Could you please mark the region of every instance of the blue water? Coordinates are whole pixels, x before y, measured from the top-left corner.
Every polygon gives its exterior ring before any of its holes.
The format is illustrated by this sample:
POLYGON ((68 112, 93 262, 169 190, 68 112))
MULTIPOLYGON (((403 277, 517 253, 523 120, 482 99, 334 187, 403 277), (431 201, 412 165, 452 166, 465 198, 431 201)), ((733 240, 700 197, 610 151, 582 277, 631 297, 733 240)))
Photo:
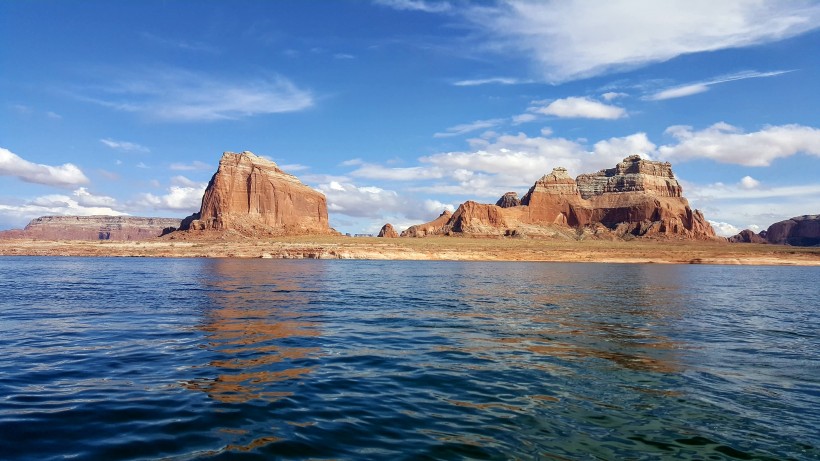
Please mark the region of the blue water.
POLYGON ((820 459, 820 268, 586 264, 65 258, 3 257, 0 268, 0 459, 510 459, 533 460, 601 459, 820 459))

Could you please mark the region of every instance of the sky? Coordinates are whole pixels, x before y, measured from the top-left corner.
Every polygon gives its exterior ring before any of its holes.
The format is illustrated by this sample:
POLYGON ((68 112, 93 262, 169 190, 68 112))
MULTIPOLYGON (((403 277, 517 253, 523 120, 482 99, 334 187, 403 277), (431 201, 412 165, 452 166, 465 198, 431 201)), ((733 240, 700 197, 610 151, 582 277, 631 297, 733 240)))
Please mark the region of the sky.
POLYGON ((250 151, 269 159, 327 197, 331 227, 345 233, 375 233, 388 221, 399 230, 429 220, 469 199, 492 204, 508 190, 523 195, 539 177, 562 165, 574 176, 611 167, 630 154, 670 162, 692 207, 701 209, 720 235, 731 235, 747 227, 758 231, 789 217, 820 212, 820 1, 685 0, 433 1, 413 0, 333 1, 62 1, 0 1, 0 229, 19 228, 40 215, 118 215, 183 217, 199 210, 202 194, 224 151, 250 151))

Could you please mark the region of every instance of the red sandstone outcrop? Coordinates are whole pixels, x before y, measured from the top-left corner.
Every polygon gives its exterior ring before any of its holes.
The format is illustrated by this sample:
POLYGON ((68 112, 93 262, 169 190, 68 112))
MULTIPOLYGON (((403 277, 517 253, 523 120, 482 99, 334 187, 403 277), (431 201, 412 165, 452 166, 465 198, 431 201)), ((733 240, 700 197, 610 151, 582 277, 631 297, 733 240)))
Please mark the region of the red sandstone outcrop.
POLYGON ((220 161, 218 169, 210 181, 203 197, 200 212, 184 219, 181 230, 198 231, 235 231, 246 236, 309 234, 326 234, 335 232, 329 227, 326 200, 324 195, 300 182, 296 177, 281 170, 274 162, 257 156, 250 152, 235 153, 225 152, 220 161))
POLYGON ((518 197, 518 194, 515 192, 507 192, 496 202, 496 206, 503 208, 509 208, 521 205, 521 201, 518 197))
POLYGON ((427 223, 412 226, 400 233, 400 237, 423 237, 427 235, 445 234, 444 229, 453 214, 448 210, 444 210, 439 217, 427 223))
POLYGON ((727 239, 730 243, 768 243, 767 240, 749 229, 745 229, 739 233, 727 239))
POLYGON ((397 238, 400 236, 390 223, 386 223, 381 229, 379 233, 378 232, 378 237, 389 238, 397 238))
POLYGON ((803 215, 772 224, 765 232, 765 238, 769 243, 778 244, 784 244, 796 246, 815 246, 820 245, 820 215, 803 215))
POLYGON ((5 231, 0 238, 29 238, 43 240, 100 240, 133 241, 151 239, 172 231, 180 226, 180 218, 163 218, 120 216, 43 216, 32 220, 23 230, 5 231))
POLYGON ((715 232, 700 211, 691 209, 682 194, 682 188, 674 176, 669 163, 649 161, 634 155, 626 158, 614 168, 580 176, 573 181, 564 168, 557 168, 537 181, 522 199, 520 205, 505 207, 468 201, 461 205, 445 224, 440 216, 437 225, 422 225, 425 232, 412 235, 407 231, 401 236, 421 236, 435 234, 505 235, 540 234, 558 236, 568 234, 558 228, 575 228, 581 237, 612 238, 607 232, 617 237, 646 236, 704 239, 715 238, 715 232))

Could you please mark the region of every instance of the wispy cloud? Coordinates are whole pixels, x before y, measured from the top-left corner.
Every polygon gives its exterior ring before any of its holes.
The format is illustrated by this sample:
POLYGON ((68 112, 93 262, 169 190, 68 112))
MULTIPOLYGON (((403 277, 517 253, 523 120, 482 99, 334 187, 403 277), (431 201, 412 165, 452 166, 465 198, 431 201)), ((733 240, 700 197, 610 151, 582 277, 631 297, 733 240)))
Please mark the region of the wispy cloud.
POLYGON ((430 13, 438 13, 450 11, 453 7, 449 2, 445 1, 431 0, 433 1, 421 0, 374 0, 374 3, 392 8, 397 10, 414 11, 418 11, 430 13))
POLYGON ((150 152, 150 149, 146 147, 139 144, 125 141, 119 141, 108 138, 100 139, 101 143, 113 149, 125 152, 131 152, 146 153, 150 152))
POLYGON ((490 119, 488 120, 480 120, 469 123, 456 125, 448 128, 443 132, 439 132, 432 135, 436 138, 440 138, 456 136, 464 134, 478 130, 492 128, 498 125, 504 121, 504 119, 490 119))
POLYGON ((145 40, 165 47, 179 49, 179 50, 215 54, 220 52, 220 48, 201 42, 191 41, 164 37, 147 32, 143 32, 142 36, 145 40))
POLYGON ((74 92, 78 98, 120 111, 136 113, 150 119, 181 122, 225 120, 268 114, 300 111, 313 107, 314 101, 311 92, 300 88, 285 77, 275 75, 271 77, 252 79, 233 78, 227 79, 176 69, 165 69, 117 78, 95 87, 85 87, 74 92))
POLYGON ((502 85, 512 85, 532 83, 532 80, 528 80, 506 77, 494 77, 494 78, 463 80, 453 82, 453 85, 458 86, 475 86, 495 84, 502 85))
POLYGON ((59 187, 71 187, 90 182, 83 172, 75 165, 68 163, 58 166, 54 166, 34 163, 24 159, 5 148, 0 148, 0 176, 11 176, 16 177, 26 182, 59 187))
POLYGON ((680 55, 767 43, 794 36, 820 27, 820 5, 797 0, 766 2, 743 0, 702 1, 674 0, 660 2, 649 0, 617 0, 591 3, 584 0, 506 0, 494 7, 478 6, 465 9, 463 13, 487 38, 487 47, 499 52, 525 54, 545 80, 556 83, 599 75, 668 60, 680 55))
POLYGON ((747 79, 771 77, 780 75, 791 72, 791 70, 783 71, 760 72, 756 71, 747 71, 729 75, 702 82, 698 82, 669 88, 662 90, 648 96, 645 99, 657 101, 690 96, 708 91, 710 86, 723 83, 747 79))
POLYGON ((183 163, 177 162, 178 163, 173 163, 168 167, 172 170, 177 171, 199 171, 208 170, 212 169, 212 166, 206 163, 199 161, 194 161, 190 163, 183 163))

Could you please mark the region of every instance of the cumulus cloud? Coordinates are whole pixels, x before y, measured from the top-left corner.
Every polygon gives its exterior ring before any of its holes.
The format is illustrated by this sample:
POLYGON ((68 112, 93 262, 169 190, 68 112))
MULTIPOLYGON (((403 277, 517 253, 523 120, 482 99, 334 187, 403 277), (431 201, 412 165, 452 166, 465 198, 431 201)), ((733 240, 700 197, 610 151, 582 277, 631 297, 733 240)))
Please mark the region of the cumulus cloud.
POLYGON ((696 132, 691 126, 674 126, 667 128, 666 132, 677 140, 678 144, 661 146, 658 150, 660 158, 676 162, 699 158, 706 158, 719 162, 750 166, 769 166, 772 161, 801 153, 820 156, 820 129, 794 124, 775 126, 768 126, 759 131, 748 133, 737 127, 721 122, 696 132))
POLYGON ((123 78, 113 78, 110 83, 76 90, 75 94, 78 98, 120 111, 136 113, 150 119, 181 122, 239 119, 252 116, 306 110, 314 105, 313 97, 310 91, 302 89, 285 77, 276 75, 252 79, 235 77, 223 79, 178 69, 163 69, 150 72, 135 73, 123 78))
POLYGON ((619 0, 593 3, 582 0, 506 0, 495 7, 477 6, 466 10, 464 14, 479 30, 488 36, 487 47, 497 51, 523 53, 527 55, 543 78, 555 83, 593 76, 668 60, 680 55, 767 43, 798 35, 820 26, 820 5, 794 0, 763 2, 748 0, 723 0, 718 2, 703 0, 673 0, 661 2, 650 0, 619 0))
POLYGON ((31 220, 37 217, 49 215, 76 215, 81 216, 104 215, 111 215, 118 216, 127 214, 111 207, 117 204, 111 197, 95 196, 87 192, 85 188, 79 188, 70 196, 62 194, 53 194, 40 196, 26 202, 14 204, 0 204, 0 222, 13 227, 22 227, 31 220))
POLYGON ((76 201, 80 206, 87 207, 114 207, 118 205, 114 197, 91 194, 85 187, 81 187, 73 191, 73 195, 76 201))
POLYGON ((752 177, 747 175, 742 178, 740 182, 740 186, 745 189, 752 189, 757 188, 760 184, 760 182, 752 177))
POLYGON ((59 187, 72 187, 90 182, 84 173, 75 165, 68 163, 58 166, 53 166, 33 163, 22 158, 5 148, 0 148, 0 176, 11 176, 15 177, 26 182, 59 187))
POLYGON ((351 176, 363 178, 403 181, 426 179, 436 179, 444 176, 444 172, 437 169, 433 169, 421 167, 387 167, 375 164, 363 163, 355 170, 350 173, 351 176))
POLYGON ((710 86, 723 83, 752 78, 761 78, 781 75, 792 71, 777 71, 767 72, 747 71, 730 75, 720 77, 707 81, 688 84, 665 89, 648 96, 646 99, 651 100, 663 100, 684 97, 708 91, 710 86))
POLYGON ((626 112, 623 108, 599 102, 586 97, 569 97, 555 100, 545 106, 532 108, 533 112, 565 118, 613 119, 617 119, 626 116, 626 112))
POLYGON ((169 187, 166 194, 161 195, 157 195, 150 193, 143 193, 139 195, 137 199, 129 204, 130 208, 137 209, 150 208, 156 210, 162 210, 179 211, 191 213, 200 210, 202 199, 207 183, 196 183, 187 179, 183 176, 177 176, 172 179, 173 184, 169 187))
POLYGON ((709 220, 708 221, 712 226, 716 234, 721 236, 728 237, 738 234, 742 229, 739 228, 729 223, 709 220))
POLYGON ((119 141, 108 138, 100 139, 101 143, 113 149, 125 152, 131 152, 146 153, 150 152, 150 149, 146 147, 139 144, 125 141, 119 141))

